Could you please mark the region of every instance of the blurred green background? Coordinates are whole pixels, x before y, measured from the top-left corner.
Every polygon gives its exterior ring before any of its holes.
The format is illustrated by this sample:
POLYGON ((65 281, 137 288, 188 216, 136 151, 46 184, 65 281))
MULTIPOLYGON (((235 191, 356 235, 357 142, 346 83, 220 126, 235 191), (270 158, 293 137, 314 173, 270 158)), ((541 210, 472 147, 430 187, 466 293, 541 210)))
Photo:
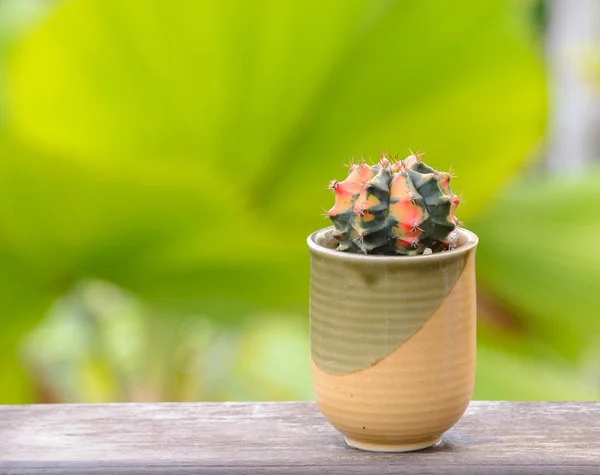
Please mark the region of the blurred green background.
MULTIPOLYGON (((544 162, 551 139, 551 74, 546 53, 547 11, 541 1, 304 0, 284 2, 269 0, 215 2, 195 0, 0 0, 0 403, 54 402, 312 399, 308 347, 308 254, 304 238, 327 223, 320 214, 334 202, 326 188, 329 179, 343 177, 346 159, 386 151, 408 156, 408 147, 426 152, 428 164, 457 171, 455 186, 465 197, 458 214, 465 226, 479 234, 478 269, 479 301, 478 368, 475 399, 595 399, 600 397, 600 177, 591 163, 575 174, 549 169, 544 162)), ((564 156, 564 170, 570 170, 571 156, 564 156)))

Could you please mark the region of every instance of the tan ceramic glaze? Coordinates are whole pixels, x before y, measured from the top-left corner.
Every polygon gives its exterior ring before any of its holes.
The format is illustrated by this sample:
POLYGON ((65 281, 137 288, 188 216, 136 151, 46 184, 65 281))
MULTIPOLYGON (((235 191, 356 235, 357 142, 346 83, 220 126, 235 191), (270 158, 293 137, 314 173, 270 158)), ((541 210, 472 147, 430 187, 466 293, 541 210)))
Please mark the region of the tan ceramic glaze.
POLYGON ((476 339, 475 253, 478 238, 469 231, 459 230, 459 248, 453 251, 413 257, 366 256, 335 251, 330 227, 312 234, 308 240, 311 253, 311 344, 313 384, 317 403, 325 418, 344 435, 350 446, 373 451, 405 451, 422 449, 439 443, 443 433, 456 423, 468 406, 474 384, 476 339))

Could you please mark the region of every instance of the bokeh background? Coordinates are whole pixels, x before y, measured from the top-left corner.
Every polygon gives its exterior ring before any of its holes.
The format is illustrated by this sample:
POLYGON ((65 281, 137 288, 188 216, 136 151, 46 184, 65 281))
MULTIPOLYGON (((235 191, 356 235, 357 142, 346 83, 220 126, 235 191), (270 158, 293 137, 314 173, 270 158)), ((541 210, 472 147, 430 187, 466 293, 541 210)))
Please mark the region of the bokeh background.
POLYGON ((479 316, 476 399, 596 399, 600 397, 600 170, 595 159, 600 158, 600 1, 549 0, 423 1, 415 0, 232 0, 226 2, 179 0, 0 0, 0 403, 57 402, 311 399, 308 347, 308 253, 304 238, 327 223, 320 214, 334 202, 326 188, 329 179, 344 177, 347 158, 389 152, 407 156, 409 148, 426 152, 429 164, 458 173, 453 186, 466 197, 457 214, 481 238, 478 254, 479 316))

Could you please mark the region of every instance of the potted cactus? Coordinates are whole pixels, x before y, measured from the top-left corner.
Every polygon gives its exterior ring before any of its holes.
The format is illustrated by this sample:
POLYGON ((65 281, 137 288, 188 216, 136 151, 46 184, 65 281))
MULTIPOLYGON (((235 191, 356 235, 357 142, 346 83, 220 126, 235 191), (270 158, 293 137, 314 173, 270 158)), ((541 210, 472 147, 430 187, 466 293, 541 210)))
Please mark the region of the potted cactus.
POLYGON ((440 172, 426 165, 417 153, 403 160, 395 160, 383 155, 377 165, 351 164, 348 177, 343 181, 332 181, 329 186, 335 194, 335 204, 327 213, 334 226, 313 232, 308 239, 311 260, 310 317, 313 385, 317 403, 324 417, 343 434, 348 445, 364 450, 396 452, 416 450, 436 445, 444 433, 459 420, 469 404, 474 384, 476 342, 475 251, 478 237, 459 227, 455 212, 460 200, 450 189, 451 173, 440 172))

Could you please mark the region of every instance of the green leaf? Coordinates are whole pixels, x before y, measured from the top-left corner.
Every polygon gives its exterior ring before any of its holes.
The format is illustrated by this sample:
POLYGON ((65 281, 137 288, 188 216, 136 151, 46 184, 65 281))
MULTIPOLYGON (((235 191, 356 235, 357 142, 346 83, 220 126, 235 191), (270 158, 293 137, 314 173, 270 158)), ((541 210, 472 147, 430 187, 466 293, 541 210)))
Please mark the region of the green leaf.
POLYGON ((56 300, 39 325, 23 339, 22 352, 28 374, 49 401, 76 402, 97 402, 151 400, 292 400, 312 398, 308 342, 308 326, 304 320, 291 315, 260 315, 246 316, 244 324, 235 329, 216 326, 202 315, 182 313, 167 315, 150 308, 134 295, 106 282, 88 280, 80 282, 56 300))
POLYGON ((597 346, 600 341, 600 255, 598 249, 598 237, 600 233, 600 189, 598 185, 600 174, 592 171, 581 179, 558 177, 553 178, 533 177, 521 180, 504 190, 492 206, 471 225, 480 238, 478 253, 478 269, 482 284, 500 298, 518 314, 524 315, 525 332, 551 346, 556 352, 575 362, 590 348, 597 346))
POLYGON ((443 168, 453 165, 460 175, 458 186, 469 198, 458 215, 467 219, 491 196, 503 177, 515 171, 541 132, 544 113, 541 68, 528 37, 507 2, 471 2, 467 14, 446 2, 316 2, 216 2, 178 1, 177 7, 154 0, 78 0, 62 4, 53 15, 15 49, 9 76, 11 104, 10 115, 15 133, 35 150, 45 150, 44 158, 14 165, 29 192, 29 174, 46 190, 29 210, 23 203, 21 223, 12 223, 11 243, 65 274, 93 273, 152 295, 168 287, 172 298, 208 296, 242 271, 235 290, 249 285, 240 299, 269 300, 268 285, 287 284, 277 302, 302 302, 306 281, 294 278, 306 254, 304 237, 315 228, 325 225, 318 213, 333 200, 323 191, 330 178, 344 173, 340 163, 352 155, 371 154, 389 147, 404 154, 409 146, 429 151, 428 161, 443 168), (247 279, 267 267, 254 286, 247 279), (227 269, 207 285, 216 268, 227 269), (28 219, 34 212, 41 221, 28 219))
POLYGON ((441 0, 428 2, 372 0, 216 2, 196 0, 73 0, 64 2, 11 49, 3 96, 8 100, 0 129, 0 235, 2 251, 15 262, 0 269, 0 280, 11 303, 1 317, 4 372, 18 367, 17 340, 65 289, 89 276, 108 280, 167 310, 175 308, 233 320, 268 307, 306 308, 308 277, 305 238, 315 228, 329 225, 318 215, 334 201, 325 189, 328 181, 345 173, 340 164, 352 156, 375 155, 379 149, 407 155, 409 147, 428 152, 427 162, 443 169, 453 165, 459 176, 455 187, 467 196, 458 213, 466 223, 482 209, 506 177, 517 172, 542 133, 545 114, 543 69, 530 32, 511 1, 466 2, 465 9, 441 0))
POLYGON ((477 367, 476 383, 473 398, 487 400, 596 400, 600 391, 597 368, 592 372, 584 365, 574 365, 557 357, 534 341, 513 335, 501 337, 488 331, 480 331, 478 336, 477 367), (535 348, 533 353, 531 347, 535 348))
POLYGON ((17 256, 0 241, 0 260, 2 264, 2 270, 0 274, 0 382, 0 404, 35 402, 35 392, 30 380, 23 371, 22 363, 21 340, 26 333, 32 329, 49 306, 53 295, 52 286, 38 280, 35 270, 17 256))

